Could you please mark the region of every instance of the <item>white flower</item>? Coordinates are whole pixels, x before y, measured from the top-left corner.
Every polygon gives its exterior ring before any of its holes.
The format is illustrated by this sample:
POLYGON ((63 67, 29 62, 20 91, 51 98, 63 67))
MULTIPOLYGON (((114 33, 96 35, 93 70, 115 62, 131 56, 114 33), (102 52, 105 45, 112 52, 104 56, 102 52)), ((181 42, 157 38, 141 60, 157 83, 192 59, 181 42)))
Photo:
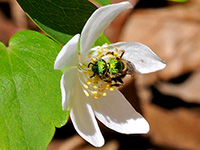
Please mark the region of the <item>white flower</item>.
POLYGON ((118 132, 127 134, 142 133, 147 133, 149 130, 149 126, 145 119, 138 113, 134 109, 120 92, 112 85, 118 85, 122 84, 120 79, 127 74, 133 75, 134 72, 145 73, 153 72, 164 68, 165 64, 161 59, 146 46, 140 43, 128 42, 121 42, 109 45, 98 46, 91 49, 92 46, 99 36, 114 18, 125 9, 132 7, 129 2, 123 2, 109 5, 97 9, 88 20, 83 29, 81 35, 77 34, 64 46, 58 55, 54 65, 54 69, 60 69, 67 68, 64 73, 61 80, 62 104, 64 110, 70 108, 70 116, 77 133, 94 146, 99 147, 104 144, 104 139, 101 133, 95 117, 108 127, 118 132), (78 53, 78 48, 79 36, 80 38, 80 56, 78 53), (117 61, 118 65, 110 60, 117 61), (102 72, 97 72, 99 69, 103 69, 102 72), (114 69, 118 69, 116 74, 114 69), (96 64, 100 62, 105 64, 96 64))

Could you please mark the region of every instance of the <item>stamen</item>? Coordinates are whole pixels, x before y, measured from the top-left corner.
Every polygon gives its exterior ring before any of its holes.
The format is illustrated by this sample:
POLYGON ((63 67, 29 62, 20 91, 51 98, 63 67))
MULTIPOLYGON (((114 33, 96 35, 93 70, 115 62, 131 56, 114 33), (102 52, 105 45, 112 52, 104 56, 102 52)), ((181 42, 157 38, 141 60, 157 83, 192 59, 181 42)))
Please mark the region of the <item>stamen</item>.
POLYGON ((93 95, 97 94, 97 91, 92 91, 92 94, 95 94, 93 95))
POLYGON ((111 54, 106 55, 111 58, 114 56, 111 54))
POLYGON ((88 97, 90 96, 88 92, 85 90, 83 90, 85 95, 88 97))
POLYGON ((106 45, 108 49, 109 47, 108 43, 105 43, 105 47, 106 45))
POLYGON ((93 85, 94 90, 95 89, 97 89, 99 88, 95 85, 93 85))
POLYGON ((118 52, 115 51, 114 54, 114 56, 118 57, 116 56, 118 56, 118 52))
POLYGON ((101 50, 99 52, 98 50, 98 55, 100 55, 104 52, 101 50))
POLYGON ((87 83, 89 86, 91 84, 92 80, 91 78, 88 78, 87 83))
POLYGON ((92 58, 92 61, 95 62, 98 60, 96 58, 92 58))
POLYGON ((106 96, 107 96, 107 92, 106 94, 105 92, 101 95, 106 96))
POLYGON ((107 88, 111 86, 111 84, 107 84, 106 86, 107 88))
POLYGON ((85 89, 88 89, 89 88, 88 85, 85 84, 83 85, 85 89))
POLYGON ((114 91, 114 88, 112 87, 109 88, 110 91, 114 91))
POLYGON ((96 99, 101 96, 100 94, 95 94, 97 95, 94 95, 95 100, 96 99))
POLYGON ((110 50, 107 48, 103 49, 107 52, 110 50))

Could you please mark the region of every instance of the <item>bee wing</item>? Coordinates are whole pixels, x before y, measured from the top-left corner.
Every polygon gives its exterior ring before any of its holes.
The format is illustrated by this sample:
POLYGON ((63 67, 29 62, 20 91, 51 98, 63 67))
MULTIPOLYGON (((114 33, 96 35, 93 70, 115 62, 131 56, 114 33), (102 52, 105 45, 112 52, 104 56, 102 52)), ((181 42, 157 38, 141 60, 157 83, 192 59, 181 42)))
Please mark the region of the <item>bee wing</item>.
POLYGON ((134 64, 129 61, 125 61, 127 62, 126 66, 127 64, 127 74, 131 75, 132 78, 135 74, 136 72, 136 70, 134 64))

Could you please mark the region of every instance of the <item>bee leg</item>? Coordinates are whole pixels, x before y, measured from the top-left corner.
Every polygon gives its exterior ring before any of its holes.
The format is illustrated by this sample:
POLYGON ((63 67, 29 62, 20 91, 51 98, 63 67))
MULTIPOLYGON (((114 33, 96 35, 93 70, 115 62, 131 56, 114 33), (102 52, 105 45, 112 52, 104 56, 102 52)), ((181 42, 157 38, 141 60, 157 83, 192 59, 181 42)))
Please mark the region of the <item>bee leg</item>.
POLYGON ((121 53, 120 57, 121 59, 124 54, 126 52, 123 50, 120 51, 123 53, 121 53))
POLYGON ((95 73, 91 76, 89 77, 92 78, 95 76, 96 72, 93 72, 95 73))
MULTIPOLYGON (((124 84, 120 82, 121 83, 117 83, 118 79, 117 81, 117 78, 114 78, 110 80, 105 80, 103 81, 107 82, 111 84, 111 86, 115 86, 118 87, 124 84)), ((123 82, 123 81, 122 80, 122 82, 123 82)))
POLYGON ((112 86, 114 86, 119 87, 121 84, 122 83, 118 83, 118 79, 116 78, 112 78, 111 85, 112 86))
POLYGON ((120 83, 115 83, 111 84, 111 86, 115 86, 118 87, 123 85, 120 83))
POLYGON ((88 69, 90 66, 90 65, 94 65, 91 61, 88 65, 88 69))
POLYGON ((121 84, 125 84, 124 83, 120 77, 119 77, 115 79, 121 83, 121 84))
POLYGON ((124 85, 124 83, 120 77, 112 79, 114 82, 115 83, 111 83, 111 86, 115 86, 118 87, 124 85))

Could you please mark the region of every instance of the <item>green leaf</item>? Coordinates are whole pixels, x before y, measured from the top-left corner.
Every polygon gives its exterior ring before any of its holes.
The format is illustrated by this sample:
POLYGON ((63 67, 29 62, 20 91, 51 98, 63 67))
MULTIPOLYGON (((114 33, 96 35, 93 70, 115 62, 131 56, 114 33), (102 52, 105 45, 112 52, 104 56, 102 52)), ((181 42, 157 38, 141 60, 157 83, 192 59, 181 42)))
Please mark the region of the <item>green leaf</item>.
POLYGON ((33 31, 22 31, 13 36, 10 40, 8 49, 0 42, 0 99, 0 149, 5 150, 17 150, 36 149, 34 150, 46 149, 54 134, 55 130, 55 126, 60 127, 65 124, 68 118, 68 112, 62 110, 60 88, 59 84, 62 73, 61 71, 55 71, 53 68, 53 64, 56 57, 61 48, 61 46, 44 35, 33 31))
POLYGON ((20 5, 23 9, 28 15, 41 29, 55 40, 63 45, 74 35, 81 32, 84 25, 87 20, 96 9, 96 7, 91 3, 87 0, 17 0, 20 5))
POLYGON ((94 0, 95 2, 99 3, 99 4, 104 6, 105 5, 111 4, 111 0, 94 0))
POLYGON ((106 43, 108 44, 112 44, 111 43, 108 39, 104 34, 101 34, 101 35, 96 41, 93 46, 100 46, 106 43))

